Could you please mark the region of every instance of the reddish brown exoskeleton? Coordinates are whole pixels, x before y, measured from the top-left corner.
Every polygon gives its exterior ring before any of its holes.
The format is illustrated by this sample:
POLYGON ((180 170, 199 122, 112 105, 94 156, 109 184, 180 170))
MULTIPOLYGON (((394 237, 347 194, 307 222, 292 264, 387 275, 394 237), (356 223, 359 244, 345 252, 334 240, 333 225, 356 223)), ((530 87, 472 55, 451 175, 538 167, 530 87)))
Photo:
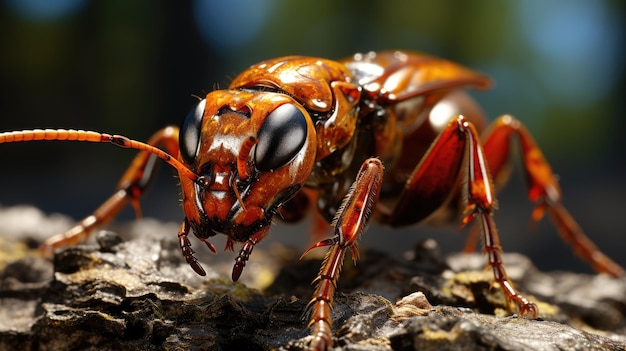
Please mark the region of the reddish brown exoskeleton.
POLYGON ((599 272, 621 277, 625 271, 597 249, 561 204, 561 191, 547 162, 524 126, 511 116, 501 116, 487 129, 481 109, 462 89, 468 87, 483 89, 491 84, 487 77, 454 63, 424 54, 398 51, 361 54, 341 61, 295 56, 269 60, 253 66, 236 77, 228 89, 209 92, 188 115, 180 128, 168 127, 159 131, 145 144, 121 136, 73 130, 38 130, 0 133, 0 143, 36 140, 79 140, 93 142, 111 142, 119 146, 141 150, 121 180, 115 194, 93 213, 64 234, 50 238, 41 248, 46 253, 83 239, 97 227, 111 219, 128 202, 136 206, 154 172, 150 160, 155 157, 163 159, 178 170, 182 191, 184 219, 177 235, 183 255, 194 271, 201 275, 206 274, 194 255, 188 236, 190 232, 215 252, 209 239, 219 233, 227 235, 226 249, 232 250, 235 244, 243 244, 232 270, 233 281, 239 278, 254 248, 268 233, 274 216, 288 220, 300 220, 312 209, 334 226, 334 237, 318 242, 311 249, 330 245, 318 276, 310 305, 311 349, 322 350, 332 345, 331 305, 345 253, 349 250, 355 262, 359 255, 357 240, 369 219, 395 227, 426 222, 459 220, 463 226, 474 220, 479 223, 485 252, 496 283, 521 314, 537 315, 537 307, 517 292, 508 278, 502 260, 502 252, 493 218, 495 194, 492 178, 499 184, 504 181, 512 136, 520 143, 524 168, 529 184, 528 198, 537 204, 532 217, 536 222, 547 212, 565 240, 599 272))

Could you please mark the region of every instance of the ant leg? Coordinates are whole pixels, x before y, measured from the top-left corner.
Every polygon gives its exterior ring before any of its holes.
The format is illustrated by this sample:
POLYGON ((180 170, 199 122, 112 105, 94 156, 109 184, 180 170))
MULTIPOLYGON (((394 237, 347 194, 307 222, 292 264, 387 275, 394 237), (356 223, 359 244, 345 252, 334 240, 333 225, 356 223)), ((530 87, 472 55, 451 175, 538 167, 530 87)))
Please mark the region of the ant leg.
POLYGON ((533 318, 537 316, 538 309, 536 305, 528 300, 516 291, 506 273, 502 257, 502 251, 497 230, 492 216, 496 201, 491 176, 488 170, 488 163, 486 158, 477 133, 473 125, 459 117, 457 121, 464 134, 468 154, 467 163, 468 168, 466 173, 467 181, 464 186, 467 186, 467 196, 466 215, 462 222, 462 226, 476 218, 480 223, 483 241, 483 251, 488 257, 489 264, 493 273, 495 282, 499 284, 508 300, 514 302, 519 309, 521 316, 531 312, 533 318))
MULTIPOLYGON (((118 183, 115 193, 91 214, 80 221, 73 227, 62 234, 55 235, 47 239, 40 247, 40 251, 44 256, 49 257, 54 253, 55 249, 73 245, 85 240, 94 232, 96 228, 107 223, 129 202, 133 205, 139 218, 141 215, 139 199, 145 192, 156 174, 155 164, 157 160, 156 156, 146 151, 140 151, 118 183)), ((162 144, 169 155, 178 155, 178 127, 167 127, 157 131, 146 143, 153 146, 162 144)))
POLYGON ((332 346, 332 327, 331 308, 336 287, 346 251, 349 250, 355 264, 359 256, 357 241, 364 228, 377 201, 382 180, 383 168, 381 161, 375 158, 370 158, 363 163, 355 181, 343 201, 336 215, 332 225, 335 233, 334 237, 319 242, 303 253, 302 258, 312 249, 324 246, 331 246, 326 255, 316 280, 316 287, 308 307, 310 312, 309 326, 312 327, 312 337, 310 348, 316 350, 326 350, 332 346))
POLYGON ((532 221, 537 223, 543 216, 546 211, 563 239, 572 246, 575 252, 583 259, 590 263, 595 270, 600 273, 606 273, 614 277, 626 276, 626 270, 602 253, 583 231, 561 202, 561 190, 555 177, 549 165, 531 135, 521 122, 510 116, 506 115, 497 119, 485 135, 484 142, 485 155, 491 170, 496 177, 505 167, 510 155, 509 149, 511 137, 516 134, 522 150, 523 163, 529 185, 528 196, 531 201, 538 204, 532 214, 532 221))
POLYGON ((515 290, 505 271, 499 237, 492 215, 496 205, 495 193, 484 152, 477 133, 472 124, 460 116, 452 120, 433 143, 412 174, 399 200, 393 210, 383 214, 381 220, 393 226, 413 224, 426 218, 445 203, 446 199, 458 188, 456 184, 461 184, 466 200, 465 216, 461 222, 462 227, 476 219, 480 226, 484 252, 488 258, 488 264, 494 274, 494 280, 502 288, 507 300, 515 303, 522 315, 529 313, 536 317, 537 309, 535 304, 530 302, 515 290))

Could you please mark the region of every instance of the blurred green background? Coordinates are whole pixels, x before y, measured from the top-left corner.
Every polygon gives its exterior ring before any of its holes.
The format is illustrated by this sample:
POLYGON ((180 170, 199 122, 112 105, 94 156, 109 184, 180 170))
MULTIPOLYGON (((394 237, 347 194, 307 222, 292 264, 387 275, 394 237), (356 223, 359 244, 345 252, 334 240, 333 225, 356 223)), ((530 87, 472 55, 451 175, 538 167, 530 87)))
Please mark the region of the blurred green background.
MULTIPOLYGON (((238 72, 261 60, 294 53, 340 59, 356 52, 397 48, 423 51, 451 59, 490 75, 498 82, 493 90, 474 94, 491 118, 504 113, 514 114, 530 128, 562 182, 566 205, 598 244, 611 256, 626 266, 626 209, 626 179, 624 129, 625 2, 617 0, 421 1, 291 1, 265 0, 208 1, 88 0, 1 0, 0 5, 0 131, 34 128, 79 128, 121 134, 144 141, 161 126, 180 123, 197 96, 226 85, 238 72)), ((0 200, 1 205, 34 204, 47 212, 61 212, 80 219, 109 195, 134 153, 109 146, 58 142, 1 145, 0 200)), ((518 171, 500 197, 500 208, 496 216, 505 250, 527 253, 541 268, 589 271, 560 240, 554 229, 544 220, 533 232, 528 224, 532 205, 527 203, 524 184, 518 171)), ((448 252, 462 248, 465 236, 430 228, 388 231, 374 225, 364 236, 362 246, 401 250, 426 237, 435 237, 448 252)), ((177 201, 178 191, 171 172, 164 167, 155 188, 142 203, 145 215, 178 222, 184 217, 177 201)), ((277 225, 272 238, 301 245, 308 243, 293 226, 277 225)), ((120 217, 133 218, 130 209, 120 217)))

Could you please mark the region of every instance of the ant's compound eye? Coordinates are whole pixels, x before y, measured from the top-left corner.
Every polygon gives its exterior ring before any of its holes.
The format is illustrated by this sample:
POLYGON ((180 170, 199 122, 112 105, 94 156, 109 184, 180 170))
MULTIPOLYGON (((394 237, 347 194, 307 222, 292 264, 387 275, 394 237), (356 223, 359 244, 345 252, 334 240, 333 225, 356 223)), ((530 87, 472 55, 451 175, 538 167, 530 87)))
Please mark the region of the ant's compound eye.
POLYGON ((288 163, 301 149, 305 143, 307 134, 307 121, 301 110, 292 104, 283 104, 269 114, 259 130, 257 136, 258 140, 254 157, 256 168, 261 171, 269 171, 274 170, 288 163))
POLYGON ((201 137, 201 131, 202 121, 205 109, 206 99, 203 99, 189 112, 181 126, 179 134, 179 146, 181 155, 184 161, 189 165, 193 164, 197 154, 201 137))

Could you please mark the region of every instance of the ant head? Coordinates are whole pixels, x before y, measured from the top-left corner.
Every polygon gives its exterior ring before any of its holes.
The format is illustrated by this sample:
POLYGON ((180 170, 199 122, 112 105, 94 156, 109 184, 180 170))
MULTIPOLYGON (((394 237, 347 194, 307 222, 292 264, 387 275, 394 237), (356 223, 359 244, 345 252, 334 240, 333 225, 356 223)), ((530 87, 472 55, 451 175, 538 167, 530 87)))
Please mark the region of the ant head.
POLYGON ((316 158, 316 142, 314 125, 307 111, 299 104, 287 95, 269 92, 252 92, 230 90, 210 92, 188 115, 182 125, 179 136, 180 158, 198 177, 195 181, 181 175, 181 181, 184 211, 196 234, 201 237, 208 237, 221 232, 236 242, 241 242, 268 225, 279 207, 295 195, 307 180, 316 158))

